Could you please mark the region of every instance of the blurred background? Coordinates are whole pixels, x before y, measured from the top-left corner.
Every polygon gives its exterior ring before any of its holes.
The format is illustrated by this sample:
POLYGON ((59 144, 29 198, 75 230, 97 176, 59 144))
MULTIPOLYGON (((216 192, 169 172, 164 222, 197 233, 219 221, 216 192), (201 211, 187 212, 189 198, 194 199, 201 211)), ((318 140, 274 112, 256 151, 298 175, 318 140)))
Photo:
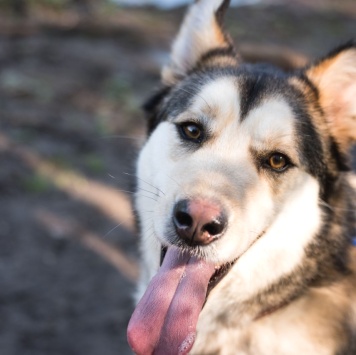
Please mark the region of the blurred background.
MULTIPOLYGON (((137 242, 130 201, 135 159, 145 133, 145 124, 140 106, 158 85, 160 67, 167 61, 170 44, 184 13, 183 1, 26 0, 0 0, 0 348, 1 355, 92 355, 130 354, 126 339, 126 326, 133 308, 131 297, 138 274, 137 242)), ((226 25, 244 58, 251 61, 268 61, 288 69, 301 65, 356 36, 356 2, 352 0, 296 0, 292 1, 256 0, 236 1, 227 16, 226 25)))

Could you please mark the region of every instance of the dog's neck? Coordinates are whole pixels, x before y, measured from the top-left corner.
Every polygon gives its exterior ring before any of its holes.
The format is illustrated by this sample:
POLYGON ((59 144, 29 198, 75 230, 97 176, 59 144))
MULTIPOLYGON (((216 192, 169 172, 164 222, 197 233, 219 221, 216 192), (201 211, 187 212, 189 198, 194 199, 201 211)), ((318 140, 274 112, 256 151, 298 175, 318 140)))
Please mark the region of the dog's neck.
POLYGON ((290 304, 293 301, 291 300, 287 300, 289 301, 284 301, 280 303, 280 304, 265 310, 261 311, 260 314, 256 315, 258 316, 254 318, 254 321, 256 321, 260 319, 270 315, 276 312, 290 304))
MULTIPOLYGON (((224 294, 230 291, 228 285, 235 281, 229 279, 229 274, 212 292, 209 296, 206 305, 207 309, 202 312, 207 314, 213 322, 213 318, 225 326, 242 326, 268 316, 283 309, 296 300, 304 295, 312 288, 326 286, 344 277, 346 273, 336 270, 331 274, 327 276, 318 273, 319 267, 310 260, 305 260, 304 265, 296 268, 296 270, 280 279, 263 290, 255 293, 254 295, 244 300, 240 299, 240 295, 235 295, 234 301, 237 303, 231 304, 231 299, 228 295, 229 304, 222 303, 220 292, 224 294)), ((240 288, 244 288, 243 284, 240 288)))

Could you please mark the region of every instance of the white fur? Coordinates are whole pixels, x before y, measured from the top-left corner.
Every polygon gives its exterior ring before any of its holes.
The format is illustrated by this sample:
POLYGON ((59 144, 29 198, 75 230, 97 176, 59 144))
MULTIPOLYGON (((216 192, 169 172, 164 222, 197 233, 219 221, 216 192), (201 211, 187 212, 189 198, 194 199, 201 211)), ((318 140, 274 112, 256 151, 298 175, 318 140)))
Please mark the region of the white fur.
POLYGON ((257 290, 261 290, 291 271, 299 264, 303 257, 305 252, 305 248, 312 239, 320 226, 321 220, 321 213, 318 206, 319 192, 319 185, 315 179, 305 174, 300 177, 299 186, 292 191, 285 204, 273 223, 262 237, 252 246, 250 250, 241 257, 230 275, 247 288, 241 292, 241 297, 249 298, 257 290))
POLYGON ((143 257, 141 261, 142 265, 139 285, 136 296, 137 301, 141 298, 149 282, 159 268, 160 252, 160 244, 157 239, 157 234, 154 228, 154 222, 157 218, 161 219, 164 215, 164 211, 159 207, 166 198, 167 187, 172 164, 168 154, 168 149, 162 149, 162 145, 168 147, 173 134, 170 123, 162 123, 158 129, 154 131, 142 150, 137 163, 137 175, 139 178, 137 182, 137 191, 135 201, 135 206, 139 215, 141 223, 141 253, 143 257), (142 190, 151 191, 154 195, 142 190))

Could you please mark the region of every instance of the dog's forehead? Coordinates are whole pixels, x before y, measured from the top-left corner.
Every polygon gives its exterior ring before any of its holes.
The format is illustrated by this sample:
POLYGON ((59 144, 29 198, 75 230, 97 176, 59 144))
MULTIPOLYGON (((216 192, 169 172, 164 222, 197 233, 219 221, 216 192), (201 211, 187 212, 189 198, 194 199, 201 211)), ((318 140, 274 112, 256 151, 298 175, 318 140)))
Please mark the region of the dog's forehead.
POLYGON ((214 126, 226 126, 231 123, 235 123, 242 128, 256 140, 265 140, 274 137, 287 137, 292 135, 295 120, 293 110, 288 96, 284 94, 283 88, 278 88, 276 81, 260 78, 251 79, 244 76, 225 76, 207 82, 196 92, 189 108, 189 112, 198 115, 203 115, 212 121, 214 126))
POLYGON ((219 119, 223 120, 232 119, 234 120, 239 110, 240 95, 237 83, 236 82, 236 78, 232 77, 222 77, 205 83, 196 94, 189 109, 193 112, 201 113, 208 117, 216 120, 219 119))

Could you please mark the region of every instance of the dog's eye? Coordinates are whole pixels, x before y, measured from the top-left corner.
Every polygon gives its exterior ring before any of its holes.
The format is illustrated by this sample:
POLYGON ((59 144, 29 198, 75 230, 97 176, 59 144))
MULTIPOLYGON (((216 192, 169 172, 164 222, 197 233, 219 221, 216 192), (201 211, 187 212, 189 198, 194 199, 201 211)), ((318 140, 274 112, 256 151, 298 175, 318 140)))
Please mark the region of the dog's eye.
POLYGON ((279 172, 284 170, 288 167, 289 163, 289 162, 288 158, 284 155, 280 153, 274 153, 269 157, 267 162, 270 167, 274 170, 279 171, 279 172))
POLYGON ((194 123, 185 123, 181 125, 180 126, 180 131, 183 138, 197 142, 201 142, 203 138, 203 132, 202 128, 198 125, 194 123))

